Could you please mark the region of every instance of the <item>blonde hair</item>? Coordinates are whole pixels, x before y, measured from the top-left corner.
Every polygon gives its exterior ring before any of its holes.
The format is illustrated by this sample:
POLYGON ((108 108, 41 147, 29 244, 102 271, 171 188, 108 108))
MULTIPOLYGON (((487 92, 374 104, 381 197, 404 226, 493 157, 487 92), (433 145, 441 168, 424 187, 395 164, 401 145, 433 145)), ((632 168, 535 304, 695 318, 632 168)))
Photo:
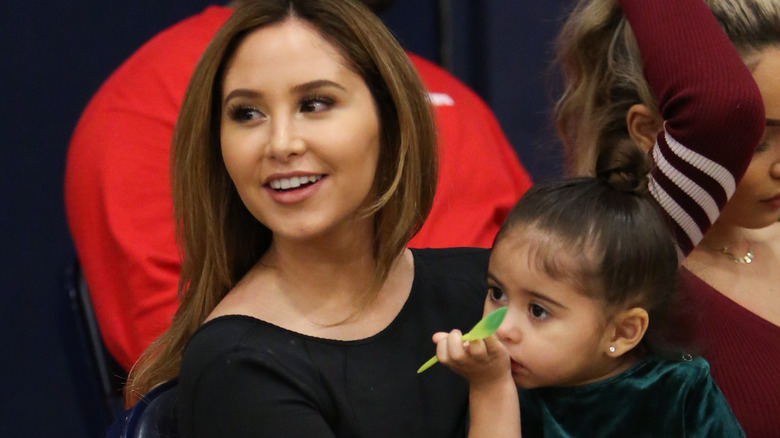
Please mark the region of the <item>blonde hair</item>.
MULTIPOLYGON (((562 77, 563 87, 555 108, 557 130, 564 147, 565 168, 566 174, 575 176, 594 175, 597 158, 604 147, 610 147, 624 142, 634 144, 627 132, 626 115, 633 104, 644 104, 658 114, 657 105, 649 85, 643 75, 643 68, 638 47, 631 29, 616 0, 579 0, 567 18, 556 41, 556 62, 562 77)), ((780 44, 780 0, 704 0, 718 20, 729 38, 745 60, 768 46, 780 44)))
POLYGON ((230 59, 245 36, 261 28, 293 18, 306 22, 318 30, 322 37, 335 46, 368 86, 379 112, 382 143, 373 187, 376 198, 366 214, 374 216, 375 287, 382 284, 392 264, 402 252, 409 239, 418 231, 431 208, 436 184, 436 128, 423 85, 401 47, 377 17, 361 4, 352 0, 249 0, 243 2, 218 32, 202 56, 191 78, 174 131, 171 159, 174 208, 178 242, 182 252, 182 268, 178 290, 181 303, 168 330, 147 349, 131 371, 125 393, 126 404, 131 405, 152 388, 178 375, 182 353, 190 336, 238 281, 257 261, 270 246, 271 231, 251 215, 240 200, 222 160, 220 145, 221 84, 230 59))

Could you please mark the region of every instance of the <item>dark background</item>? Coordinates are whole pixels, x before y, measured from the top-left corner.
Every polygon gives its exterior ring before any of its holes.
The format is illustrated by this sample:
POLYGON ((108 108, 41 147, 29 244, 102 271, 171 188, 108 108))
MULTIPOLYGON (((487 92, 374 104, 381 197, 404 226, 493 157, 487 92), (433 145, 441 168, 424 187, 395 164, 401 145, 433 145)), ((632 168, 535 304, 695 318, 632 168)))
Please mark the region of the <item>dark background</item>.
MULTIPOLYGON (((112 0, 41 0, 37 1, 3 0, 0 5, 0 97, 0 120, 0 298, 0 437, 96 437, 102 434, 100 394, 84 351, 83 336, 75 320, 65 288, 65 271, 75 256, 64 216, 62 189, 65 156, 69 138, 83 107, 105 78, 128 56, 155 33, 212 3, 205 0, 142 0, 123 2, 112 0)), ((546 114, 549 108, 545 82, 551 43, 567 0, 526 1, 496 0, 399 0, 382 17, 407 49, 442 64, 478 92, 492 107, 523 164, 535 180, 559 175, 559 157, 546 114)))

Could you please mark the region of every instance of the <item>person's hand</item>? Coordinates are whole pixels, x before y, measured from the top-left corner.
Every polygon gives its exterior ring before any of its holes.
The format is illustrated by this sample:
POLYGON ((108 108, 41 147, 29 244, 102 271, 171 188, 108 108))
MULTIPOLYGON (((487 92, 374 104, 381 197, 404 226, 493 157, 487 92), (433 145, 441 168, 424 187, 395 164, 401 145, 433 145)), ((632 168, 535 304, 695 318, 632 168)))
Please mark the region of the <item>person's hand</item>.
POLYGON ((494 335, 483 339, 468 341, 462 341, 462 333, 458 330, 454 330, 450 333, 440 332, 433 334, 433 340, 437 345, 437 356, 439 361, 457 373, 468 379, 471 385, 475 385, 491 383, 511 377, 510 359, 507 351, 494 335))

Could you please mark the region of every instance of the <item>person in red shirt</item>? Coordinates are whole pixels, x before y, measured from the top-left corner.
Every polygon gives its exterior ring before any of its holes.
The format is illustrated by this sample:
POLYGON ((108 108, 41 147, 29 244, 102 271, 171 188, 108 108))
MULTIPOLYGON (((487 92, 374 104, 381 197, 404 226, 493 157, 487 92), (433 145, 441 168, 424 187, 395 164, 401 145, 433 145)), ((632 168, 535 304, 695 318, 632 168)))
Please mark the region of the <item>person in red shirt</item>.
MULTIPOLYGON (((87 105, 73 133, 67 156, 65 179, 65 204, 67 219, 98 322, 107 350, 125 370, 129 370, 146 347, 168 327, 179 302, 176 295, 180 264, 175 238, 169 175, 169 155, 172 132, 190 75, 207 44, 232 12, 231 6, 211 6, 163 31, 139 48, 109 77, 87 105)), ((411 53, 409 57, 420 74, 434 108, 439 140, 439 180, 431 214, 408 246, 416 248, 466 246, 489 247, 504 217, 532 183, 490 109, 476 94, 442 68, 411 53)))

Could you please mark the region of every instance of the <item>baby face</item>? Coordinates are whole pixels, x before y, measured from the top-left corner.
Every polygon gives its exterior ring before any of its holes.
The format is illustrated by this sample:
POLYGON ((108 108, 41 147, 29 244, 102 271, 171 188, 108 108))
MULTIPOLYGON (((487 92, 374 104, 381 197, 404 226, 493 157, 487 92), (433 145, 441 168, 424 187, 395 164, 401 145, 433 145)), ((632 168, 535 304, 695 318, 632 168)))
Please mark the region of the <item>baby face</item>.
MULTIPOLYGON (((495 334, 509 352, 513 379, 518 387, 529 388, 548 386, 576 386, 603 379, 614 370, 613 360, 605 353, 609 350, 610 340, 604 304, 585 295, 569 282, 564 282, 549 276, 536 261, 536 246, 531 243, 536 238, 522 231, 512 231, 494 246, 490 260, 488 274, 488 294, 485 305, 486 313, 502 306, 508 306, 507 314, 495 334)), ((571 257, 563 252, 555 257, 571 257)))

